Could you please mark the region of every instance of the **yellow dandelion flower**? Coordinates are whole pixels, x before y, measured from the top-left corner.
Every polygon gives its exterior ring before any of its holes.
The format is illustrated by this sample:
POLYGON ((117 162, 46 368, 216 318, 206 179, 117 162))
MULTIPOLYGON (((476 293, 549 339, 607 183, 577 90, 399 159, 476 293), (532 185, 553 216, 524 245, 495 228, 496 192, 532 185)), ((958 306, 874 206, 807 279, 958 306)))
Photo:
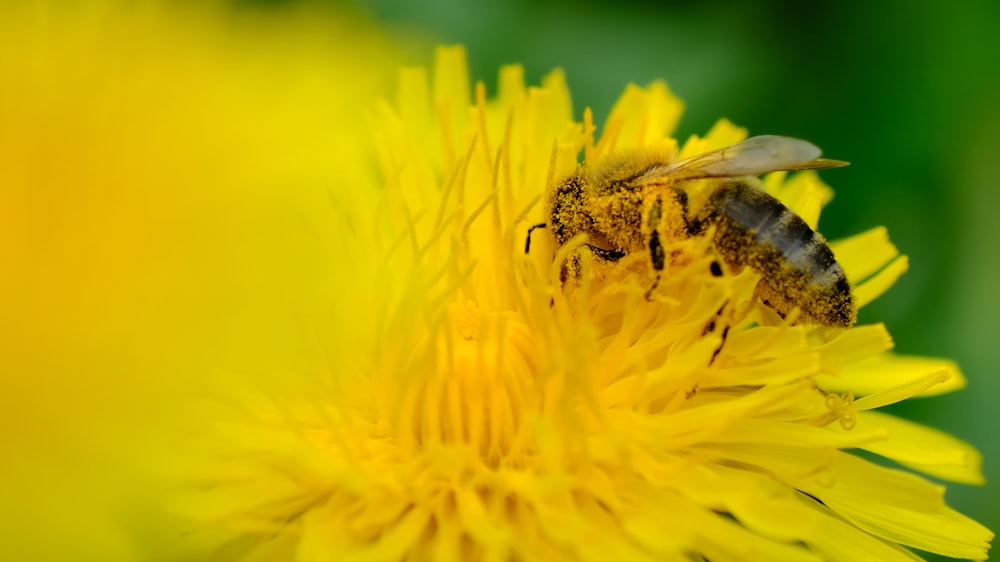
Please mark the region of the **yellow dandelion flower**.
MULTIPOLYGON (((220 462, 199 476, 208 491, 190 496, 180 507, 203 520, 229 559, 325 561, 398 560, 915 560, 914 549, 963 558, 984 558, 993 533, 945 505, 942 487, 919 475, 981 484, 980 457, 973 448, 946 434, 881 413, 880 406, 963 387, 962 373, 949 361, 892 354, 892 339, 883 324, 838 328, 785 322, 755 298, 759 272, 713 272, 714 251, 706 236, 689 237, 666 248, 670 260, 653 294, 644 256, 628 256, 611 266, 579 251, 580 274, 570 279, 562 266, 583 240, 558 247, 551 233, 539 228, 525 252, 528 227, 546 221, 544 193, 583 160, 652 147, 692 157, 745 139, 746 131, 722 120, 705 136, 678 143, 670 138, 683 107, 663 83, 626 89, 597 139, 591 114, 575 122, 564 76, 554 71, 537 87, 526 87, 521 66, 502 68, 495 98, 479 83, 471 93, 463 49, 441 48, 432 77, 421 67, 401 71, 397 99, 376 106, 370 115, 383 183, 378 193, 337 189, 338 202, 350 209, 329 231, 339 269, 323 358, 307 376, 290 376, 233 401, 239 405, 204 445, 220 462), (910 469, 890 468, 853 451, 867 451, 910 469)), ((862 307, 883 293, 908 267, 882 228, 831 244, 862 307)), ((765 177, 762 186, 814 228, 831 191, 814 172, 777 173, 765 177)))

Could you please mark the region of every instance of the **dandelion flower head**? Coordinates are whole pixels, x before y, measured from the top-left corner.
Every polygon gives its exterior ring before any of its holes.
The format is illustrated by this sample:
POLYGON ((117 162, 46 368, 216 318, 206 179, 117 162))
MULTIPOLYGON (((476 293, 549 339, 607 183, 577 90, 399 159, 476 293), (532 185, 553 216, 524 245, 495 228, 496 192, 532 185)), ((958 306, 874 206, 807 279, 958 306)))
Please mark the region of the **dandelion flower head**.
MULTIPOLYGON (((223 548, 232 559, 325 562, 359 560, 914 560, 913 549, 966 558, 984 558, 992 533, 945 505, 943 488, 923 476, 966 483, 981 482, 977 451, 946 434, 877 411, 884 405, 963 387, 961 373, 950 361, 893 354, 891 337, 881 323, 842 329, 785 322, 753 297, 759 272, 712 274, 713 249, 703 236, 670 243, 666 253, 684 257, 669 264, 652 299, 645 296, 651 279, 641 260, 628 257, 612 267, 582 255, 579 282, 565 283, 561 265, 574 247, 557 248, 546 230, 536 231, 525 253, 527 228, 545 221, 545 189, 584 162, 622 151, 658 148, 686 157, 739 142, 748 132, 723 119, 704 136, 677 142, 671 136, 684 107, 663 83, 627 88, 598 134, 589 109, 576 121, 562 73, 551 72, 538 87, 526 87, 520 65, 501 68, 496 96, 469 84, 463 49, 439 48, 433 74, 420 67, 402 70, 395 100, 375 105, 370 116, 378 186, 330 190, 340 213, 327 232, 338 273, 331 287, 323 357, 313 371, 246 399, 205 445, 221 462, 198 474, 205 487, 184 508, 230 539, 223 548), (874 457, 890 459, 901 469, 874 462, 874 457)), ((831 244, 862 307, 888 289, 908 266, 880 227, 831 244)), ((813 171, 763 177, 763 187, 814 227, 832 192, 813 171)))

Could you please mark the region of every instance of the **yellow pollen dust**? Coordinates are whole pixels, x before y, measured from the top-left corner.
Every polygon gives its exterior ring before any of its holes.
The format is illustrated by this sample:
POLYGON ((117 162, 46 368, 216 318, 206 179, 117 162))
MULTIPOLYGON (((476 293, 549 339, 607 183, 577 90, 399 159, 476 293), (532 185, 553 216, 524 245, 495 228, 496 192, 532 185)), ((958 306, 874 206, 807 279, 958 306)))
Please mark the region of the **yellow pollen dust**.
POLYGON ((482 315, 478 306, 473 301, 466 301, 461 303, 456 303, 451 306, 449 312, 453 328, 456 334, 464 340, 471 341, 478 339, 480 332, 480 324, 482 320, 482 315))

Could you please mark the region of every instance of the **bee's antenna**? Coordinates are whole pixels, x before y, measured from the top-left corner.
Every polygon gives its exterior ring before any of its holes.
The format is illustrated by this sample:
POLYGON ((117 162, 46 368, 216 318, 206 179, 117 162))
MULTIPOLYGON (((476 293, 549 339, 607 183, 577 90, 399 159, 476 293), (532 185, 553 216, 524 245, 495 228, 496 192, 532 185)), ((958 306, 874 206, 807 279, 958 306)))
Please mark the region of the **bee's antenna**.
POLYGON ((540 223, 532 226, 528 229, 527 234, 525 245, 525 254, 528 254, 530 252, 531 236, 532 232, 536 229, 543 228, 547 227, 547 223, 540 223))

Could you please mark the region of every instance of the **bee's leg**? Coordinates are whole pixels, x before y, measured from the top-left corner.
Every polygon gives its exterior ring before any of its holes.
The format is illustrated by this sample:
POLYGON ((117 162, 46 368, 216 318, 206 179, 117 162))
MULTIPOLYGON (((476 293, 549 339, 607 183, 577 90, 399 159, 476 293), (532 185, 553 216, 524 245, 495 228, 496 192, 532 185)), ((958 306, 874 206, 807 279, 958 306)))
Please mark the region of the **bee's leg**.
MULTIPOLYGON (((706 335, 714 332, 718 329, 719 323, 723 321, 725 312, 731 301, 727 299, 708 322, 701 335, 706 335)), ((730 327, 728 323, 722 327, 720 344, 714 351, 708 364, 711 365, 716 359, 721 352, 726 342, 730 327)), ((710 262, 709 271, 713 277, 721 277, 724 273, 722 264, 717 259, 710 262)))
MULTIPOLYGON (((703 330, 702 334, 707 335, 714 332, 718 327, 719 322, 722 321, 723 315, 729 301, 727 300, 719 309, 703 330)), ((730 327, 728 324, 722 327, 720 344, 714 351, 709 361, 709 366, 713 363, 721 352, 727 340, 730 327)), ((713 262, 714 266, 718 262, 713 262)), ((715 270, 713 267, 713 274, 715 270)))
POLYGON ((531 235, 534 230, 547 227, 547 223, 540 223, 530 227, 527 232, 525 244, 525 254, 530 253, 531 235))
MULTIPOLYGON (((689 235, 695 236, 703 234, 707 231, 710 224, 715 224, 720 211, 716 205, 715 201, 710 199, 704 206, 699 215, 690 219, 687 223, 689 235)), ((703 334, 714 332, 717 328, 718 322, 722 320, 724 312, 730 301, 726 301, 706 327, 703 334)), ((721 342, 712 355, 709 365, 713 363, 721 352, 726 342, 730 327, 727 325, 722 328, 721 335, 721 342)), ((710 272, 712 276, 720 278, 723 274, 723 265, 717 260, 713 260, 710 265, 710 272)), ((723 255, 722 258, 729 258, 731 255, 723 255)))
POLYGON ((650 257, 655 275, 654 282, 646 292, 644 297, 647 301, 652 300, 651 297, 660 282, 661 274, 665 266, 665 252, 660 237, 659 229, 658 229, 662 213, 662 200, 660 196, 657 196, 650 209, 647 223, 650 232, 649 245, 650 257))
POLYGON ((710 225, 715 224, 720 212, 715 200, 709 198, 704 204, 700 211, 694 216, 686 216, 687 234, 690 236, 698 236, 706 233, 710 225))
POLYGON ((588 248, 600 259, 610 262, 616 262, 625 256, 625 252, 615 249, 607 249, 596 246, 595 245, 587 244, 588 248))
POLYGON ((665 253, 657 231, 653 230, 651 234, 649 245, 650 254, 655 275, 654 281, 645 294, 646 301, 652 300, 652 294, 658 286, 661 279, 662 271, 665 266, 665 253))
POLYGON ((712 365, 718 356, 721 352, 726 342, 730 328, 727 324, 723 329, 721 336, 722 338, 719 346, 715 349, 709 362, 709 365, 712 365))

